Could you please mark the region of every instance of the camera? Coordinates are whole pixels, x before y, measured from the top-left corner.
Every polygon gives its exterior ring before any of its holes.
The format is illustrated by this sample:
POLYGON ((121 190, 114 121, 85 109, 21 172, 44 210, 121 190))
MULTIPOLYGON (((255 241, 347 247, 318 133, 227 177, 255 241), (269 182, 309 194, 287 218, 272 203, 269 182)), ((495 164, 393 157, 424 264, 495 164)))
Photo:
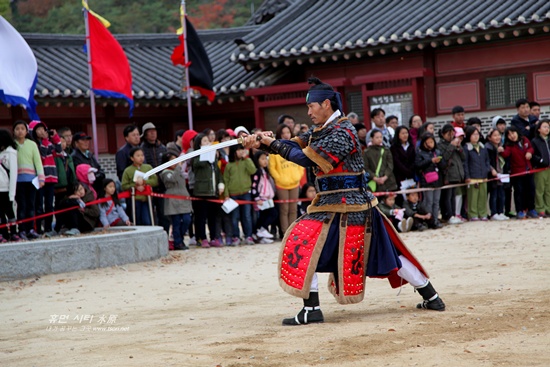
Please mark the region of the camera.
POLYGON ((53 130, 48 130, 48 135, 51 137, 53 137, 55 133, 55 131, 53 130))

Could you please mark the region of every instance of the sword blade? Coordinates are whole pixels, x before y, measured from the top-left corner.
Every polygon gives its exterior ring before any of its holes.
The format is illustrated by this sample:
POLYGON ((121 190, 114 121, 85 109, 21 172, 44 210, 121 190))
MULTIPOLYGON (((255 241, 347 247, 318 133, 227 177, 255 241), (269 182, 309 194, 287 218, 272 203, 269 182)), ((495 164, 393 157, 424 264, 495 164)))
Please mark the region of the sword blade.
POLYGON ((233 139, 228 141, 213 145, 203 147, 200 149, 180 156, 170 161, 160 165, 145 173, 142 180, 145 180, 151 176, 173 165, 178 163, 195 157, 208 152, 239 144, 242 144, 243 140, 241 137, 237 139, 233 139))

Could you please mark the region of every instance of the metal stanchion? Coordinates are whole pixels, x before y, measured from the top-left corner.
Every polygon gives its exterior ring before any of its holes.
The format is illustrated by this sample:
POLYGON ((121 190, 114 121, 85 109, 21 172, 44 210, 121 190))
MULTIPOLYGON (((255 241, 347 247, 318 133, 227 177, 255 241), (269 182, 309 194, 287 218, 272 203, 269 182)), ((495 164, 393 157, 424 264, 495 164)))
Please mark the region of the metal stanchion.
POLYGON ((151 224, 153 227, 155 224, 154 215, 152 203, 152 198, 151 196, 147 196, 149 209, 150 212, 151 224))
POLYGON ((137 225, 136 219, 135 194, 135 187, 132 187, 131 190, 132 207, 133 223, 135 225, 137 225))

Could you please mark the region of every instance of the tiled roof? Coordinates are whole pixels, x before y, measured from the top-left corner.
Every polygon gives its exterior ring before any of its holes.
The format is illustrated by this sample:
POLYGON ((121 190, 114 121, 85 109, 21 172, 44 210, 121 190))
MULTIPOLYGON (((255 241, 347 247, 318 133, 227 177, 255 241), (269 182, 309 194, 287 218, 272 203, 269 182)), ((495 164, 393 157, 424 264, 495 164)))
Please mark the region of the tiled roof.
POLYGON ((256 10, 252 16, 246 24, 249 25, 254 25, 263 24, 272 19, 276 15, 284 10, 296 0, 264 0, 260 7, 256 10))
POLYGON ((265 61, 272 62, 278 59, 293 58, 303 58, 309 55, 326 54, 349 51, 362 52, 372 49, 422 41, 429 43, 433 40, 456 37, 466 34, 487 33, 536 25, 550 25, 550 0, 493 0, 489 1, 471 0, 319 0, 302 0, 293 3, 275 18, 240 40, 240 50, 231 55, 233 61, 249 64, 265 61))
MULTIPOLYGON (((37 87, 35 93, 37 97, 72 98, 85 97, 89 86, 86 54, 83 51, 84 35, 32 34, 23 34, 37 58, 39 74, 37 87)), ((133 90, 135 99, 170 99, 176 97, 184 97, 181 92, 183 71, 181 66, 173 66, 169 57, 178 42, 177 36, 173 34, 141 34, 139 35, 120 35, 116 36, 124 49, 129 60, 133 76, 133 90)), ((244 36, 257 28, 257 26, 246 26, 236 28, 198 31, 200 37, 210 58, 214 74, 214 88, 218 96, 228 95, 241 93, 250 88, 271 84, 286 73, 284 70, 270 70, 248 71, 240 65, 230 62, 229 55, 238 48, 233 40, 244 36)))

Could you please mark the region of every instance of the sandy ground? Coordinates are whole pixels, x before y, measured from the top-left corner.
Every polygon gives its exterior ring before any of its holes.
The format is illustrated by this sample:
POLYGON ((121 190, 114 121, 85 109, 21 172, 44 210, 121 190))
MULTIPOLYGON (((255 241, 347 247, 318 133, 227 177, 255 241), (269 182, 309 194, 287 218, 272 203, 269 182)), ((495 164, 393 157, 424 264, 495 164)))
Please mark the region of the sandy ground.
POLYGON ((447 304, 447 312, 417 310, 414 306, 421 298, 408 284, 400 290, 390 288, 386 280, 368 279, 366 299, 360 304, 339 306, 326 290, 327 274, 320 275, 322 307, 325 315, 325 324, 292 327, 281 327, 281 318, 295 314, 302 301, 284 293, 277 285, 276 264, 280 243, 233 248, 209 249, 194 248, 185 252, 174 252, 167 258, 157 261, 103 269, 45 276, 38 279, 0 283, 0 366, 7 366, 282 366, 550 366, 550 295, 548 288, 550 249, 550 219, 502 223, 468 223, 435 231, 405 234, 403 238, 430 273, 432 281, 447 304))

